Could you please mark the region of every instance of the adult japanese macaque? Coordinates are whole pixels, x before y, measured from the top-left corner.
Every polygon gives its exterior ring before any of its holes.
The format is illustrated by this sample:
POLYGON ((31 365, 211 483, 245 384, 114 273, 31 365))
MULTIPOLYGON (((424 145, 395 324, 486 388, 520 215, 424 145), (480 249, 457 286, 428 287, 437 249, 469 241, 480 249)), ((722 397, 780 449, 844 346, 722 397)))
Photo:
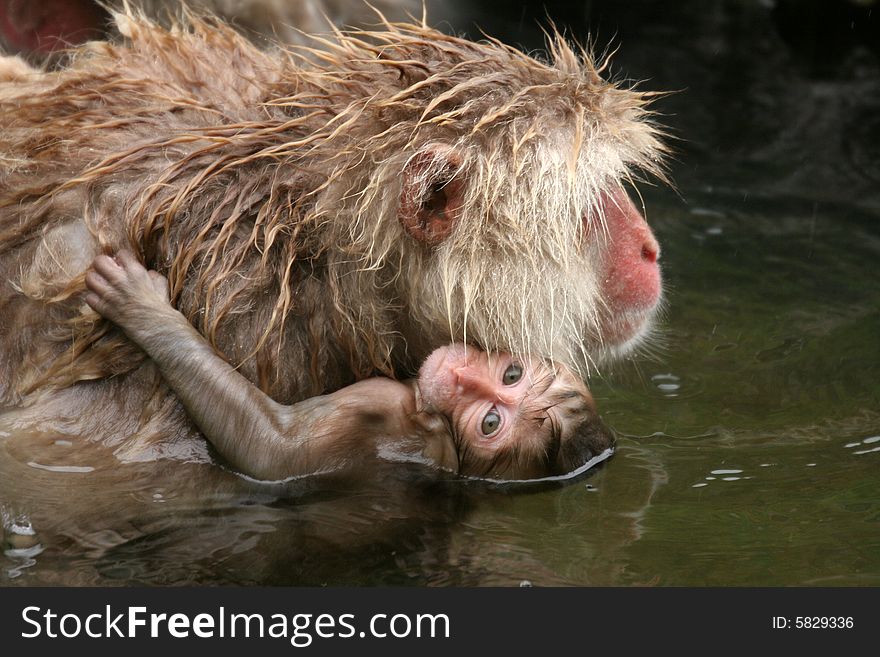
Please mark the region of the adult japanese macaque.
POLYGON ((96 255, 127 249, 168 279, 171 302, 222 357, 278 404, 292 404, 372 376, 409 377, 433 350, 452 343, 558 362, 584 377, 596 366, 628 352, 648 337, 661 295, 657 241, 622 186, 645 173, 662 176, 662 147, 648 109, 649 94, 607 82, 589 56, 554 36, 545 62, 493 40, 475 43, 416 24, 387 24, 385 31, 340 33, 324 39, 316 52, 262 51, 219 21, 195 19, 168 30, 131 11, 115 15, 123 41, 83 44, 62 70, 10 75, 0 91, 0 404, 29 407, 29 416, 117 444, 133 445, 135 436, 154 445, 193 428, 138 346, 83 303, 85 272, 96 255))
POLYGON ((130 252, 122 251, 115 257, 98 255, 86 277, 88 305, 123 329, 127 336, 150 356, 197 426, 223 457, 235 467, 257 478, 274 480, 332 470, 355 468, 374 455, 416 460, 460 474, 492 479, 533 479, 570 473, 611 447, 613 440, 597 417, 593 401, 583 382, 565 368, 552 368, 537 359, 519 359, 506 354, 489 355, 462 344, 436 349, 422 365, 418 379, 402 382, 380 377, 366 379, 329 394, 286 406, 273 401, 219 357, 168 300, 166 279, 154 271, 147 271, 130 252))

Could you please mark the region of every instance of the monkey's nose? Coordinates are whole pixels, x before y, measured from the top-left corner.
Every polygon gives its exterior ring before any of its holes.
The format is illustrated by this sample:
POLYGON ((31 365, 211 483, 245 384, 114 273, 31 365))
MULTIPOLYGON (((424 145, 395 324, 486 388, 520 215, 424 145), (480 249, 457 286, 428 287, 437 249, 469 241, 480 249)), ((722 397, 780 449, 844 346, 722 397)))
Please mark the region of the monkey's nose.
POLYGON ((653 264, 659 259, 660 251, 660 247, 655 237, 649 232, 642 245, 641 253, 642 259, 649 263, 653 264))
POLYGON ((475 396, 492 396, 495 392, 495 385, 484 375, 469 366, 463 366, 455 370, 456 382, 462 393, 469 394, 475 396))

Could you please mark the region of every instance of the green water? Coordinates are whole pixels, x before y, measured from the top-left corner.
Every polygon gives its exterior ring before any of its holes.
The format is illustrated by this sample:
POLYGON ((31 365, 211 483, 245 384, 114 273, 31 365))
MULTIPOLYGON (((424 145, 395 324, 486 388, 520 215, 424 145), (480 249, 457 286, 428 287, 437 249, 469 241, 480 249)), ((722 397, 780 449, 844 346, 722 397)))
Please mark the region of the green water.
MULTIPOLYGON (((625 522, 628 501, 637 515, 632 540, 621 540, 620 569, 610 582, 704 585, 807 584, 880 584, 880 280, 875 273, 880 246, 876 215, 840 206, 757 198, 724 198, 716 194, 690 198, 690 212, 675 223, 660 222, 671 294, 667 342, 656 363, 638 362, 639 378, 596 387, 607 420, 626 436, 614 462, 593 484, 608 489, 598 523, 625 522), (644 486, 646 478, 657 483, 653 489, 644 486)), ((590 573, 579 572, 576 581, 590 581, 590 573)))

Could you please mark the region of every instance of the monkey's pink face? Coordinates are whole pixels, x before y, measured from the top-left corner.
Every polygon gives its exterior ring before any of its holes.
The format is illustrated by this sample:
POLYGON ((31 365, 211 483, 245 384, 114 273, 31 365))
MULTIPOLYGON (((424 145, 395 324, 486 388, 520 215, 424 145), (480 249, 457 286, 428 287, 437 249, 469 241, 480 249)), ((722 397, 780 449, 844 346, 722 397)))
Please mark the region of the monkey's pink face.
POLYGON ((586 229, 587 240, 607 244, 599 280, 606 306, 603 310, 600 331, 608 345, 620 346, 639 336, 649 325, 661 299, 661 276, 658 261, 661 249, 650 228, 627 194, 622 191, 602 197, 606 224, 605 228, 588 222, 586 229))
POLYGON ((516 357, 502 353, 490 354, 469 346, 457 344, 435 350, 421 366, 418 382, 422 410, 445 415, 450 421, 458 454, 460 471, 465 474, 525 479, 545 475, 543 457, 559 445, 552 446, 554 433, 557 441, 563 437, 561 427, 565 426, 567 409, 552 400, 557 388, 577 391, 568 395, 587 400, 592 409, 592 399, 584 384, 567 371, 561 377, 541 360, 516 357), (507 456, 510 463, 499 463, 500 456, 507 456))

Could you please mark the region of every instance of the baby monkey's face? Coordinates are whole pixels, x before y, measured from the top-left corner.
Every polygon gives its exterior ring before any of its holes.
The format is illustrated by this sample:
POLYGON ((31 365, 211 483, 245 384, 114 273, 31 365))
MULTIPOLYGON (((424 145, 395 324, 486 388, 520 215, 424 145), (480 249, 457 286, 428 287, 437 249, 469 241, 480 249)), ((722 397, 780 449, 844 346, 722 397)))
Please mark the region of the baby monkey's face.
POLYGON ((442 414, 449 422, 458 462, 457 469, 460 474, 496 479, 529 479, 565 474, 575 469, 609 446, 613 440, 598 418, 593 400, 585 384, 568 369, 533 358, 525 358, 502 353, 490 354, 469 346, 458 344, 436 349, 421 366, 418 382, 420 410, 442 414))

